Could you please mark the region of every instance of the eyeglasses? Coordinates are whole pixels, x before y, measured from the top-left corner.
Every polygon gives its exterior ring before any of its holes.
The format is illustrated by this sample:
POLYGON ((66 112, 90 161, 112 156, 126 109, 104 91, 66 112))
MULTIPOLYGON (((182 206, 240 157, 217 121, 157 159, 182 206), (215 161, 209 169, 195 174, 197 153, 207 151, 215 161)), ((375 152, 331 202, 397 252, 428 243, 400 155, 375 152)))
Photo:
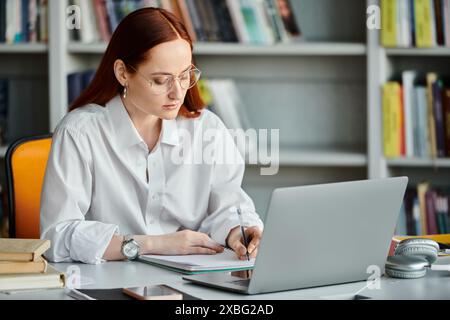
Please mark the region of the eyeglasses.
POLYGON ((202 72, 193 65, 190 68, 182 73, 177 77, 173 75, 155 75, 149 78, 145 76, 133 67, 131 65, 130 68, 132 69, 150 84, 151 92, 156 95, 168 93, 172 89, 175 79, 178 78, 180 85, 181 89, 187 90, 195 86, 199 80, 202 72))

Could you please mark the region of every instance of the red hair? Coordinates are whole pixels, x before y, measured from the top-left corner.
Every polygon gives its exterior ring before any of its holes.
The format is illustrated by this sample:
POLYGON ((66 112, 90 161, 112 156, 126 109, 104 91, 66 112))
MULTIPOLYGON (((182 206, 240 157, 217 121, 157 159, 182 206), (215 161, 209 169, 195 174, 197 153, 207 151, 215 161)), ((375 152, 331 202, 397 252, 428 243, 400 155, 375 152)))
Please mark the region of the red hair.
MULTIPOLYGON (((114 72, 114 62, 118 59, 124 60, 125 65, 129 65, 137 69, 139 65, 146 61, 148 55, 148 51, 157 45, 166 42, 175 40, 180 38, 186 40, 190 45, 192 51, 193 47, 192 41, 183 23, 173 14, 163 9, 157 8, 143 8, 131 13, 122 20, 113 34, 108 46, 94 77, 91 83, 69 107, 70 111, 88 104, 93 103, 103 106, 115 96, 122 92, 122 87, 116 78, 114 72)), ((199 90, 197 84, 187 91, 184 103, 180 109, 179 115, 190 118, 196 118, 201 114, 200 110, 206 106, 200 96, 199 90)), ((129 73, 134 73, 133 68, 128 68, 129 73)))

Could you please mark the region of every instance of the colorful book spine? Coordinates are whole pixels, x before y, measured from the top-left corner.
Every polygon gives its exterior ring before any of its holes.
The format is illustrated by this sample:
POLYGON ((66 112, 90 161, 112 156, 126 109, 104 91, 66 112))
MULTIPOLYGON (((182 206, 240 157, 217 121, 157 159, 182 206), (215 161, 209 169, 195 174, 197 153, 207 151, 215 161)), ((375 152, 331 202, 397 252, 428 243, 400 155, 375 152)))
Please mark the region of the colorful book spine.
POLYGON ((383 118, 383 131, 384 153, 386 157, 399 157, 402 153, 402 125, 403 119, 402 110, 401 87, 398 82, 389 81, 383 87, 383 104, 382 108, 383 118))
POLYGON ((415 18, 416 42, 416 46, 420 48, 433 47, 435 43, 433 36, 433 31, 434 27, 433 18, 432 14, 433 12, 432 0, 415 0, 414 7, 415 18))
POLYGON ((381 21, 382 25, 381 34, 381 42, 383 46, 388 47, 396 47, 397 45, 397 4, 397 0, 381 0, 381 21))

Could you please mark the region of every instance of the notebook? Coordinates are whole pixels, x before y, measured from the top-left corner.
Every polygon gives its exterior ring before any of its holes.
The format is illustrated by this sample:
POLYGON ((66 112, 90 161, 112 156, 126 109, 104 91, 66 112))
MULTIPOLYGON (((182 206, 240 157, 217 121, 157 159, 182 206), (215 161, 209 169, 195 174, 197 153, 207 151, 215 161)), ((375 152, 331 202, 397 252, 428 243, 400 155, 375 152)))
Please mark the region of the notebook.
POLYGON ((230 249, 226 249, 222 252, 214 255, 141 255, 138 259, 139 261, 166 268, 177 272, 181 272, 187 274, 193 274, 209 272, 228 271, 235 271, 252 269, 254 266, 255 259, 250 259, 250 261, 244 260, 239 260, 234 252, 230 249))

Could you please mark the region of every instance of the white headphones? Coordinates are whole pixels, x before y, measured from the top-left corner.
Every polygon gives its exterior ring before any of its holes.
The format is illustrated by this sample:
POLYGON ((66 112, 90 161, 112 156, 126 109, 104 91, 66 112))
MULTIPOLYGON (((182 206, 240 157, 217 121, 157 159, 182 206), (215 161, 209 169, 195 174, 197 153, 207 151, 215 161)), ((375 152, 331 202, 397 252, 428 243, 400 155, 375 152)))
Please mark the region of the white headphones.
POLYGON ((413 239, 407 239, 400 242, 395 249, 394 256, 388 257, 385 267, 386 274, 391 277, 407 279, 419 278, 425 276, 427 267, 429 267, 433 270, 441 270, 450 271, 450 266, 444 265, 439 265, 433 266, 433 263, 436 262, 440 248, 438 243, 434 240, 421 238, 415 238, 413 239))

